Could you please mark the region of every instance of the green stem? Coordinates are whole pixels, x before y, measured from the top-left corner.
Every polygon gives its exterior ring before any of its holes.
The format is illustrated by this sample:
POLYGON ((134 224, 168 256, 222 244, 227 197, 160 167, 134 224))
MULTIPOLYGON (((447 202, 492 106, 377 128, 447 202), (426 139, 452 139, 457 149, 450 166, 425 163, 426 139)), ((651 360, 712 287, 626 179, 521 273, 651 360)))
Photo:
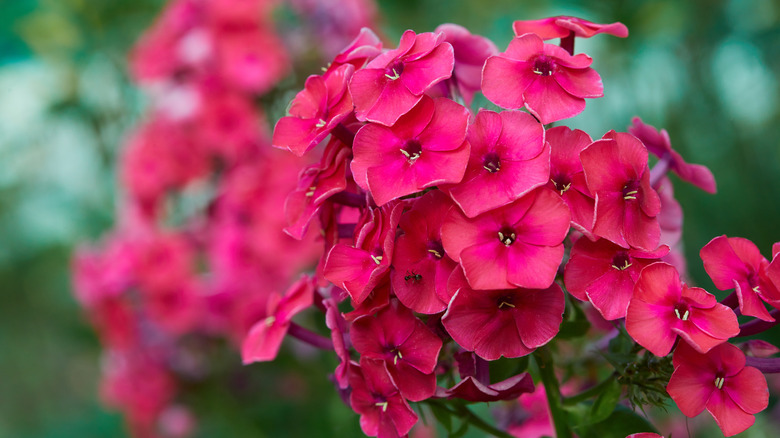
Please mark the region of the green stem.
POLYGON ((566 414, 563 410, 562 405, 562 400, 558 380, 555 374, 551 352, 546 348, 540 348, 533 354, 538 366, 541 379, 545 389, 552 421, 557 438, 571 438, 572 434, 566 421, 566 414))
POLYGON ((561 405, 567 406, 571 406, 575 405, 580 402, 584 401, 593 397, 601 393, 604 387, 608 386, 616 377, 617 379, 617 374, 613 374, 608 378, 596 385, 580 393, 570 397, 564 398, 561 405))
POLYGON ((514 438, 511 434, 499 429, 492 425, 486 422, 481 418, 472 412, 466 405, 458 403, 448 403, 441 400, 430 399, 426 401, 431 404, 435 404, 447 410, 451 413, 457 415, 461 420, 465 421, 487 433, 500 438, 514 438))

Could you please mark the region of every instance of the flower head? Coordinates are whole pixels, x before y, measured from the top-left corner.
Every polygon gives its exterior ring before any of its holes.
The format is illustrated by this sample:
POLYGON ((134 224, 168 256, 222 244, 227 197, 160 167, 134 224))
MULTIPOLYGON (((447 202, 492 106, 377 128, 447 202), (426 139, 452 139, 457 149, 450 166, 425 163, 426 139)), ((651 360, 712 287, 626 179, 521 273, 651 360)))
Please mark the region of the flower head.
POLYGON ((519 36, 528 33, 533 33, 545 40, 557 38, 563 38, 571 34, 577 37, 588 38, 600 33, 604 33, 623 38, 628 37, 628 30, 625 25, 619 22, 607 24, 598 24, 580 18, 568 16, 557 16, 536 20, 518 20, 513 23, 513 28, 515 35, 519 36))

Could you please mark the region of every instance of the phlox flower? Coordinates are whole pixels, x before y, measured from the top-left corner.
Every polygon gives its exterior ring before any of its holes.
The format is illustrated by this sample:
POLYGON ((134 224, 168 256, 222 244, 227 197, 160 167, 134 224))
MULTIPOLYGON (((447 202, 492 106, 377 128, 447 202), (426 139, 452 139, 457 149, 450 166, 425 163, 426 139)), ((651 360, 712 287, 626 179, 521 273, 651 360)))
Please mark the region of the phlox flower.
POLYGON ((286 148, 296 155, 301 156, 319 143, 340 123, 352 112, 353 106, 351 96, 347 90, 347 84, 354 71, 354 67, 350 64, 346 64, 334 70, 324 77, 313 75, 307 79, 303 90, 298 93, 290 106, 289 115, 280 119, 275 126, 272 142, 275 147, 286 148))
POLYGON ((469 286, 461 272, 455 270, 453 282, 457 289, 442 320, 445 329, 460 346, 486 360, 496 360, 502 356, 509 358, 525 356, 548 342, 558 333, 564 309, 564 296, 560 287, 554 283, 545 289, 518 289, 475 290, 469 286))
POLYGON ((486 384, 482 383, 473 376, 467 376, 457 384, 451 388, 447 389, 446 393, 449 398, 458 398, 473 402, 489 402, 503 400, 514 400, 524 393, 529 393, 533 392, 535 388, 531 376, 527 373, 522 373, 508 378, 502 381, 490 384, 486 384))
POLYGON ((536 20, 518 20, 513 23, 513 28, 515 35, 519 36, 528 33, 533 33, 545 40, 557 38, 563 38, 573 34, 577 37, 588 38, 600 33, 605 33, 619 37, 624 38, 628 37, 628 30, 626 26, 619 22, 607 24, 598 24, 580 18, 568 16, 557 16, 536 20))
POLYGON ((694 417, 706 409, 712 415, 725 436, 732 436, 749 428, 755 421, 755 414, 767 408, 769 395, 767 383, 763 374, 756 368, 747 366, 745 357, 741 350, 733 345, 726 343, 720 345, 703 354, 683 343, 676 348, 673 358, 674 370, 666 390, 685 416, 694 417))
POLYGON ((290 326, 293 316, 312 305, 316 286, 312 277, 302 276, 299 280, 289 287, 284 296, 274 292, 269 296, 266 306, 266 316, 254 324, 242 342, 242 347, 241 351, 243 363, 247 364, 260 361, 270 361, 276 358, 282 341, 290 326))
POLYGON ((540 289, 548 288, 553 281, 563 256, 563 241, 569 229, 570 216, 568 209, 560 197, 547 188, 539 188, 507 205, 469 219, 458 209, 452 209, 442 228, 442 241, 446 253, 461 265, 470 286, 475 289, 509 289, 517 287, 540 289))
POLYGON ((544 43, 540 37, 532 33, 516 37, 510 43, 506 51, 488 58, 483 69, 482 89, 486 98, 501 107, 509 109, 518 109, 524 106, 544 124, 571 117, 581 112, 585 107, 585 98, 603 97, 603 87, 601 79, 597 72, 590 67, 593 59, 583 54, 572 56, 559 46, 544 43))
POLYGON ((632 118, 632 126, 629 127, 629 133, 637 137, 645 145, 649 152, 655 155, 660 159, 665 159, 669 160, 669 168, 677 174, 681 179, 690 183, 710 193, 716 193, 716 183, 714 177, 711 172, 706 166, 695 164, 690 164, 685 161, 679 153, 672 149, 671 142, 668 132, 664 129, 658 130, 651 125, 645 123, 638 117, 632 118))
POLYGON ((682 337, 685 341, 698 351, 704 353, 740 333, 736 316, 730 308, 719 303, 713 295, 700 288, 688 286, 681 282, 675 267, 659 261, 643 269, 635 285, 633 297, 629 305, 626 316, 626 330, 635 341, 657 356, 666 356, 671 350, 678 336, 682 337))
POLYGON ((420 320, 413 315, 411 311, 396 300, 391 300, 389 305, 381 310, 374 316, 366 315, 353 321, 350 331, 350 336, 356 350, 365 358, 383 360, 389 373, 397 384, 399 390, 406 399, 413 401, 425 400, 433 395, 436 389, 436 378, 433 373, 443 341, 436 335, 420 320))
POLYGON ((382 53, 382 43, 378 36, 370 29, 363 27, 353 41, 346 46, 343 50, 336 55, 331 63, 326 70, 326 73, 334 70, 345 64, 352 64, 356 70, 361 68, 369 61, 382 53))
POLYGON ((706 271, 718 289, 723 290, 734 288, 738 298, 741 314, 753 316, 766 321, 774 321, 773 317, 767 311, 763 303, 767 302, 774 307, 780 307, 780 283, 776 283, 780 276, 773 276, 770 271, 777 271, 777 268, 769 269, 769 263, 762 255, 754 243, 747 239, 738 237, 728 237, 724 235, 714 238, 700 250, 700 254, 706 271))
MULTIPOLYGON (((455 24, 447 23, 437 27, 435 32, 444 34, 444 41, 452 44, 455 60, 452 76, 449 80, 438 83, 440 87, 447 87, 453 82, 466 105, 470 105, 475 93, 481 89, 482 68, 486 59, 490 56, 497 54, 498 50, 492 41, 482 36, 472 34, 465 28, 455 24)), ((443 90, 445 94, 450 90, 443 90)))
POLYGON ((454 63, 453 46, 443 41, 443 34, 426 33, 418 34, 408 29, 401 38, 398 48, 383 53, 372 60, 362 69, 355 72, 349 86, 358 120, 373 122, 388 126, 395 124, 399 117, 411 110, 420 100, 425 92, 436 83, 451 76, 454 63))
POLYGON ((394 293, 404 305, 419 313, 428 314, 438 313, 446 309, 450 297, 447 292, 447 280, 457 265, 445 252, 442 245, 441 227, 450 209, 454 207, 450 199, 439 190, 432 190, 414 201, 413 208, 402 215, 400 225, 404 233, 396 239, 392 265, 391 280, 394 293))
POLYGON ((469 147, 466 137, 469 114, 468 109, 446 98, 432 99, 424 95, 418 105, 402 117, 391 127, 370 123, 362 127, 355 136, 353 148, 354 157, 351 166, 355 182, 362 188, 369 191, 377 204, 381 206, 394 199, 443 183, 456 183, 462 179, 468 161, 469 147))
POLYGON ((590 136, 582 130, 573 130, 565 126, 556 126, 546 131, 545 137, 550 146, 550 179, 547 187, 557 192, 568 206, 571 213, 571 223, 575 228, 589 236, 592 229, 595 200, 588 189, 579 154, 593 142, 590 136))
POLYGON ((657 219, 661 206, 658 194, 650 185, 647 150, 640 141, 630 134, 610 131, 600 140, 596 141, 580 153, 580 157, 589 190, 595 196, 596 202, 594 222, 592 230, 593 234, 603 237, 625 248, 631 247, 652 250, 658 246, 660 239, 660 227, 657 219))
POLYGON ((569 293, 583 301, 590 301, 607 321, 625 317, 628 306, 634 291, 634 286, 643 268, 657 261, 669 252, 669 248, 665 245, 651 252, 634 249, 624 249, 604 239, 600 239, 594 242, 586 238, 580 238, 575 243, 564 272, 564 282, 569 293))
POLYGON ((418 419, 418 418, 398 389, 396 383, 387 370, 387 365, 385 361, 366 358, 361 358, 359 365, 354 363, 350 366, 349 382, 352 390, 350 396, 350 403, 353 410, 360 415, 360 425, 362 430, 366 435, 381 438, 395 438, 407 435, 418 419))
POLYGON ((469 160, 463 179, 459 184, 442 186, 468 217, 473 217, 489 210, 509 204, 535 188, 545 184, 549 177, 549 149, 545 147, 543 126, 527 113, 519 111, 506 111, 498 113, 481 109, 477 115, 475 123, 470 126, 467 137, 471 148, 469 160))

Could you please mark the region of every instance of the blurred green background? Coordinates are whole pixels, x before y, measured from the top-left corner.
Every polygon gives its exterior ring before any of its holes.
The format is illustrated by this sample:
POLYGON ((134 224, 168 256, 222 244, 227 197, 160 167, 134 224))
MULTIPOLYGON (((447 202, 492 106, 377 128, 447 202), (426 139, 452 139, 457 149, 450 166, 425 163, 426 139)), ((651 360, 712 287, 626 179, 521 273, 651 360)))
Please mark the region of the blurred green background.
MULTIPOLYGON (((99 371, 99 344, 72 297, 68 270, 73 245, 97 239, 113 225, 116 198, 115 165, 123 138, 142 114, 146 99, 127 79, 125 55, 140 33, 150 25, 164 3, 160 0, 0 0, 0 437, 126 437, 120 416, 101 407, 96 394, 99 371)), ((768 256, 772 243, 780 239, 777 225, 780 211, 780 4, 776 0, 610 1, 550 1, 380 0, 381 28, 395 42, 406 28, 429 32, 442 22, 455 22, 492 39, 503 52, 512 35, 511 21, 563 14, 579 16, 597 22, 623 21, 631 32, 627 40, 604 36, 578 42, 576 49, 590 54, 605 84, 605 98, 588 101, 586 111, 568 123, 598 138, 609 129, 625 130, 634 114, 670 132, 674 147, 690 162, 707 165, 717 178, 718 195, 710 195, 674 180, 676 192, 685 212, 684 240, 693 282, 715 291, 701 266, 697 251, 715 235, 749 237, 768 256)), ((276 364, 253 365, 237 376, 216 376, 197 390, 207 395, 198 399, 195 413, 203 413, 200 436, 359 436, 357 417, 344 408, 321 370, 330 370, 336 363, 331 357, 314 355, 311 363, 295 365, 289 354, 276 364), (229 396, 221 379, 237 379, 243 399, 229 396)), ((229 353, 221 360, 237 364, 237 353, 229 353)), ((297 71, 296 83, 313 71, 297 71)))

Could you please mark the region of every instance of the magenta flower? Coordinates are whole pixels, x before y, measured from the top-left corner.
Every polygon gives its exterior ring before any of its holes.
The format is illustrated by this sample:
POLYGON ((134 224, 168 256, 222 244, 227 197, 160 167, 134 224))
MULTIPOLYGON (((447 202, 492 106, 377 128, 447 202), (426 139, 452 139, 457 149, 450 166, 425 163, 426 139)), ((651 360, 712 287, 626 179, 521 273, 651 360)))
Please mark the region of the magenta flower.
POLYGON ((746 365, 746 359, 740 349, 728 343, 724 343, 703 354, 685 344, 680 344, 675 351, 673 361, 675 369, 666 389, 683 414, 690 418, 696 416, 706 408, 716 421, 725 436, 731 436, 741 432, 752 426, 755 420, 754 415, 767 408, 769 395, 766 379, 758 369, 746 365))
POLYGON ((550 165, 550 180, 547 186, 558 193, 570 209, 572 226, 590 237, 592 231, 595 202, 587 186, 579 154, 593 142, 588 134, 580 130, 572 130, 565 126, 556 126, 546 131, 545 136, 551 148, 550 165))
POLYGON ((332 299, 326 299, 322 301, 325 308, 325 319, 327 327, 331 330, 331 339, 333 343, 334 350, 339 359, 339 364, 334 372, 334 378, 340 389, 346 389, 349 385, 349 376, 350 356, 347 342, 345 338, 347 323, 342 313, 339 312, 337 300, 332 299))
POLYGON ((403 304, 418 313, 429 314, 441 312, 445 310, 450 297, 447 292, 447 282, 450 275, 457 265, 445 252, 442 245, 441 226, 450 209, 454 206, 448 197, 439 190, 432 190, 414 201, 413 208, 402 215, 400 225, 404 233, 396 239, 393 256, 391 278, 394 293, 403 304))
POLYGON ((546 188, 539 188, 510 204, 469 219, 457 209, 452 209, 442 228, 442 237, 444 248, 448 255, 460 263, 471 287, 475 289, 509 289, 517 287, 540 289, 548 288, 553 281, 563 256, 563 241, 569 229, 570 216, 568 209, 558 195, 546 188))
POLYGON ((657 261, 669 252, 668 246, 662 246, 651 252, 634 249, 624 249, 604 239, 600 239, 594 242, 586 238, 579 238, 573 246, 569 261, 566 265, 564 273, 564 282, 569 293, 583 301, 590 301, 607 321, 625 317, 628 306, 633 294, 635 284, 643 268, 657 261))
POLYGON ((413 315, 411 311, 395 300, 391 300, 390 305, 381 310, 374 316, 363 316, 353 322, 350 334, 355 349, 361 354, 361 358, 367 358, 385 361, 388 371, 404 398, 413 401, 421 401, 430 397, 436 392, 436 378, 433 374, 442 345, 442 340, 427 328, 424 323, 413 315))
POLYGON ((509 44, 507 51, 487 59, 483 69, 482 86, 483 94, 492 102, 506 109, 518 109, 524 106, 544 124, 571 117, 581 112, 585 107, 585 98, 603 97, 603 87, 600 76, 590 66, 593 59, 583 54, 572 56, 559 46, 544 43, 540 37, 534 34, 526 34, 514 38, 509 44))
POLYGON ((660 211, 660 199, 655 190, 650 186, 647 150, 639 140, 629 134, 610 131, 604 137, 582 151, 580 155, 588 187, 596 200, 593 234, 603 237, 625 248, 629 247, 652 250, 658 246, 660 239, 660 227, 656 218, 660 211))
MULTIPOLYGON (((723 235, 713 239, 701 249, 700 253, 705 269, 717 288, 722 291, 734 288, 738 298, 741 314, 749 316, 753 316, 766 321, 775 321, 765 308, 763 302, 767 302, 774 307, 780 307, 780 284, 773 281, 772 275, 768 274, 769 262, 762 256, 754 243, 747 239, 736 237, 729 238, 723 235)), ((775 278, 780 281, 780 276, 775 278)))
POLYGON ((716 193, 716 183, 714 177, 711 172, 706 166, 695 164, 690 164, 685 161, 679 153, 672 149, 671 143, 668 132, 664 129, 659 131, 651 125, 646 124, 638 117, 632 118, 632 126, 629 127, 629 132, 643 142, 647 149, 660 159, 665 159, 669 160, 669 168, 677 174, 681 179, 690 183, 710 193, 716 193))
POLYGON ((465 141, 469 115, 468 109, 446 98, 432 99, 424 95, 418 105, 402 117, 391 127, 370 123, 361 128, 356 134, 353 147, 354 158, 351 167, 356 183, 364 189, 370 191, 377 205, 383 205, 391 200, 443 183, 455 183, 461 180, 465 171, 469 154, 469 144, 465 141))
POLYGON ((740 333, 736 316, 730 308, 717 302, 716 298, 701 288, 689 287, 680 281, 679 275, 674 267, 660 261, 643 269, 636 283, 633 296, 626 315, 626 328, 630 336, 638 343, 657 356, 665 356, 670 352, 678 336, 682 337, 685 341, 698 351, 704 353, 740 333))
POLYGON ((255 323, 242 342, 242 359, 244 364, 262 361, 271 361, 276 357, 282 341, 290 326, 293 316, 312 305, 316 286, 313 277, 303 276, 290 287, 282 298, 278 293, 271 293, 266 304, 266 317, 255 323))
POLYGON ((447 311, 441 320, 445 329, 460 346, 486 360, 496 360, 502 356, 509 358, 524 356, 550 341, 558 333, 564 309, 564 296, 560 287, 554 283, 545 289, 522 289, 482 290, 476 291, 469 286, 461 272, 455 271, 453 275, 458 286, 447 311))
MULTIPOLYGON (((452 76, 449 80, 440 82, 438 86, 445 87, 454 81, 459 93, 467 105, 471 104, 474 94, 481 89, 482 68, 486 59, 490 56, 497 54, 498 50, 492 41, 482 36, 472 34, 464 27, 454 24, 447 23, 437 27, 435 32, 444 34, 444 41, 452 45, 454 52, 454 68, 452 76)), ((445 89, 445 93, 450 91, 445 89)))
POLYGON ((518 20, 513 23, 513 29, 516 36, 520 36, 527 33, 534 33, 544 40, 566 37, 573 33, 575 37, 588 38, 600 33, 605 33, 625 39, 628 35, 628 30, 626 26, 619 22, 607 24, 597 24, 580 18, 568 16, 557 16, 536 20, 518 20))
POLYGON ((360 423, 362 431, 368 436, 375 436, 379 438, 394 438, 405 436, 419 419, 400 393, 395 382, 387 370, 385 361, 362 358, 359 366, 353 363, 350 367, 350 373, 349 380, 352 391, 350 395, 350 403, 353 410, 360 415, 360 423))
POLYGON ((369 61, 382 53, 382 43, 378 36, 369 28, 363 27, 351 43, 339 53, 335 57, 333 61, 327 69, 328 72, 336 69, 345 64, 352 64, 356 70, 361 69, 369 61))
POLYGON ((469 160, 463 180, 458 184, 442 187, 454 200, 468 217, 474 217, 485 212, 508 204, 537 187, 544 185, 549 177, 549 149, 545 147, 543 126, 529 114, 519 111, 506 111, 499 113, 480 109, 474 124, 470 126, 467 137, 471 148, 469 160))
POLYGON ((347 84, 354 71, 354 66, 347 64, 324 76, 310 76, 306 81, 304 89, 297 94, 289 109, 289 116, 283 117, 278 121, 275 127, 272 142, 275 147, 286 148, 296 155, 301 156, 319 143, 340 123, 353 111, 353 105, 351 96, 347 90, 347 84))
POLYGON ((402 36, 398 48, 381 54, 368 63, 364 68, 355 72, 349 86, 358 120, 375 122, 390 127, 403 115, 410 111, 420 100, 425 92, 436 83, 451 76, 454 64, 454 56, 452 47, 449 43, 443 42, 443 34, 425 33, 417 35, 413 30, 407 30, 402 36))
POLYGON ((357 305, 363 302, 369 294, 387 275, 393 255, 393 249, 396 230, 404 204, 400 201, 381 208, 368 209, 357 225, 354 245, 340 243, 333 246, 327 254, 323 274, 329 281, 346 291, 357 305))
POLYGON ((333 137, 326 147, 320 163, 308 167, 302 170, 300 174, 297 188, 288 195, 284 205, 285 217, 288 226, 284 230, 287 234, 299 240, 303 238, 313 217, 320 211, 322 204, 334 194, 345 190, 347 186, 347 168, 348 160, 351 154, 351 149, 333 137))
POLYGON ((532 393, 535 388, 531 376, 527 373, 523 373, 511 377, 499 382, 487 385, 480 382, 473 376, 467 376, 453 387, 446 390, 446 394, 451 398, 458 398, 473 402, 490 402, 502 400, 514 400, 524 393, 532 393))

